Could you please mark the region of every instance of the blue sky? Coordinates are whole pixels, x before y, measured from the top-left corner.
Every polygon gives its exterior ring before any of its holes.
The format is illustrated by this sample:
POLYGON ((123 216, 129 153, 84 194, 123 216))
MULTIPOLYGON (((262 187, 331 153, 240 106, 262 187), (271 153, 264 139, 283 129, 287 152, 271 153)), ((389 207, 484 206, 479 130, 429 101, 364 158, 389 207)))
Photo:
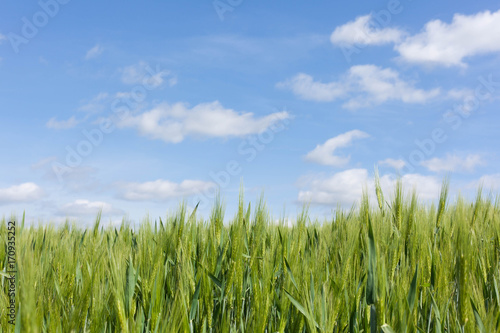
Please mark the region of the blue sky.
POLYGON ((4 216, 26 212, 29 222, 60 222, 68 218, 87 226, 102 208, 105 222, 119 223, 123 216, 136 224, 148 215, 154 219, 176 209, 183 199, 191 208, 200 200, 200 214, 208 216, 217 188, 225 201, 229 219, 234 213, 241 180, 244 184, 246 199, 254 202, 263 192, 274 217, 284 214, 293 218, 306 202, 315 216, 328 216, 337 206, 350 207, 367 187, 372 197, 375 166, 388 197, 399 173, 407 189, 415 188, 423 203, 436 199, 444 176, 449 175, 452 193, 470 196, 480 184, 495 191, 500 184, 498 131, 500 96, 500 5, 493 1, 395 1, 304 2, 227 0, 192 3, 151 1, 147 3, 109 1, 43 0, 0 3, 0 98, 2 129, 0 136, 0 209, 4 216))

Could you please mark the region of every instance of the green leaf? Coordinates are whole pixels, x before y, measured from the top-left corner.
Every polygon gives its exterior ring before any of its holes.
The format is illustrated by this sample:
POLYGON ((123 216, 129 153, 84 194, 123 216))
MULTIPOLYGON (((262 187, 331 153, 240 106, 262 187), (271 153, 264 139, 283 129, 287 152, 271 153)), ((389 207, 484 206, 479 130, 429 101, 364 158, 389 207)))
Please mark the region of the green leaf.
POLYGON ((297 291, 299 291, 297 284, 294 278, 293 274, 289 265, 286 259, 287 258, 284 258, 286 267, 287 267, 287 269, 291 278, 291 280, 297 291))
POLYGON ((195 318, 198 301, 199 296, 201 287, 201 277, 198 281, 191 303, 191 306, 189 320, 191 321, 195 318))
POLYGON ((314 290, 314 281, 313 276, 311 271, 310 274, 310 294, 311 304, 314 304, 315 295, 314 290))
POLYGON ((495 292, 496 295, 497 305, 498 306, 500 307, 500 295, 498 287, 498 284, 496 279, 495 276, 493 276, 493 280, 495 292))
POLYGON ((485 327, 482 321, 475 305, 472 299, 473 298, 470 298, 470 302, 473 309, 473 312, 476 320, 476 324, 478 328, 481 333, 485 333, 487 332, 485 327))
POLYGON ((382 331, 385 333, 395 333, 395 332, 392 328, 392 327, 387 324, 385 324, 381 326, 382 331))
POLYGON ((317 327, 319 328, 319 326, 314 319, 306 309, 285 289, 282 289, 286 292, 285 293, 292 303, 306 318, 308 320, 312 323, 317 327))
POLYGON ((376 303, 377 296, 376 285, 376 250, 374 237, 372 225, 370 216, 368 218, 369 225, 368 238, 369 242, 368 247, 368 273, 366 291, 366 301, 369 306, 376 303))
POLYGON ((222 290, 222 282, 216 277, 212 274, 213 273, 208 272, 208 275, 211 279, 219 288, 220 289, 222 290))
POLYGON ((408 296, 408 303, 410 311, 410 315, 413 311, 413 310, 415 302, 417 285, 418 267, 418 263, 411 283, 410 290, 408 296))
POLYGON ((435 322, 435 332, 437 333, 441 333, 441 318, 440 314, 439 309, 432 293, 429 295, 431 295, 433 306, 434 311, 436 319, 435 322))
POLYGON ((195 216, 196 212, 200 202, 198 202, 193 210, 193 211, 188 220, 188 221, 192 221, 192 220, 195 216))

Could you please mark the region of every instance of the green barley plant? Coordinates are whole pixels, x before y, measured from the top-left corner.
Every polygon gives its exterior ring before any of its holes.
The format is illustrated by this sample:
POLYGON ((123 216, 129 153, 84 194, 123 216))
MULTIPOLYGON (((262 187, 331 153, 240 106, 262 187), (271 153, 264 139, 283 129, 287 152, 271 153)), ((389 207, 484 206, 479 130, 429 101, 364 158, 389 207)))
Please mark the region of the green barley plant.
POLYGON ((500 332, 500 205, 498 197, 486 196, 480 188, 473 203, 459 197, 452 203, 448 201, 448 180, 444 181, 437 207, 421 203, 414 191, 407 194, 399 180, 392 195, 384 194, 376 177, 376 201, 372 204, 366 191, 358 205, 348 210, 337 208, 331 220, 312 220, 306 206, 290 228, 281 220, 277 224, 270 214, 263 197, 254 204, 246 203, 241 190, 236 215, 225 224, 225 203, 217 196, 209 218, 205 220, 198 216, 196 208, 189 212, 186 204, 181 204, 176 213, 157 220, 146 219, 135 229, 124 221, 119 228, 103 227, 99 213, 93 228, 82 229, 68 222, 59 228, 49 225, 24 227, 24 219, 17 223, 16 237, 17 283, 15 326, 8 322, 7 219, 0 221, 0 332, 321 332, 500 332))

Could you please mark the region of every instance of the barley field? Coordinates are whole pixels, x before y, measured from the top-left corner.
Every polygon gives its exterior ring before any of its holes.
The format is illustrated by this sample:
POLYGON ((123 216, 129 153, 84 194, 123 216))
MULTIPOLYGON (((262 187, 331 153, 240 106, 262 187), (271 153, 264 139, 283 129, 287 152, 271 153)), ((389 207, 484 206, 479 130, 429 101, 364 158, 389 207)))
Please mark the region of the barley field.
MULTIPOLYGON (((500 332, 500 203, 480 190, 472 203, 459 198, 453 202, 448 201, 448 186, 445 180, 438 203, 431 205, 422 204, 414 193, 406 195, 400 181, 392 193, 384 193, 376 186, 377 202, 370 202, 366 193, 351 210, 337 209, 332 219, 327 221, 312 220, 306 207, 296 218, 291 228, 282 220, 278 223, 270 216, 264 200, 254 203, 245 202, 241 191, 238 214, 224 225, 224 203, 218 198, 208 219, 199 218, 183 204, 176 213, 166 218, 142 223, 138 229, 124 223, 120 228, 102 227, 98 215, 93 228, 81 229, 69 224, 63 226, 22 227, 23 221, 19 221, 16 233, 17 295, 15 326, 8 323, 7 311, 8 303, 6 273, 0 275, 0 332, 418 332, 500 332)), ((6 272, 7 219, 0 223, 0 271, 6 272)))

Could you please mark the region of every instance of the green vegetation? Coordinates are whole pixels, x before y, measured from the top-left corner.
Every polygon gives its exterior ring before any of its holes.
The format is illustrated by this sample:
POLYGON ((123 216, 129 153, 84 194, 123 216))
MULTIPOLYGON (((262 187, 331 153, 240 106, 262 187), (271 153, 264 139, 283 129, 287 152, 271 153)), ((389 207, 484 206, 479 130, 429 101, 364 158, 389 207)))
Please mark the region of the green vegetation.
MULTIPOLYGON (((83 230, 67 225, 60 227, 17 228, 17 245, 18 281, 17 290, 18 332, 370 332, 500 332, 500 202, 482 196, 481 190, 472 204, 461 199, 447 204, 447 183, 443 185, 442 194, 437 207, 420 204, 414 194, 406 198, 399 182, 394 193, 390 196, 377 188, 377 203, 371 206, 365 193, 358 208, 347 211, 337 210, 332 221, 311 221, 305 208, 292 227, 274 223, 262 199, 253 210, 240 196, 238 213, 229 225, 224 225, 224 205, 217 199, 208 221, 196 219, 196 211, 188 212, 183 204, 176 214, 163 221, 145 222, 136 231, 124 224, 118 229, 101 227, 99 215, 93 229, 83 230)), ((7 283, 4 275, 0 275, 0 332, 15 331, 7 321, 7 283)), ((0 224, 0 271, 6 271, 6 220, 0 224)))

